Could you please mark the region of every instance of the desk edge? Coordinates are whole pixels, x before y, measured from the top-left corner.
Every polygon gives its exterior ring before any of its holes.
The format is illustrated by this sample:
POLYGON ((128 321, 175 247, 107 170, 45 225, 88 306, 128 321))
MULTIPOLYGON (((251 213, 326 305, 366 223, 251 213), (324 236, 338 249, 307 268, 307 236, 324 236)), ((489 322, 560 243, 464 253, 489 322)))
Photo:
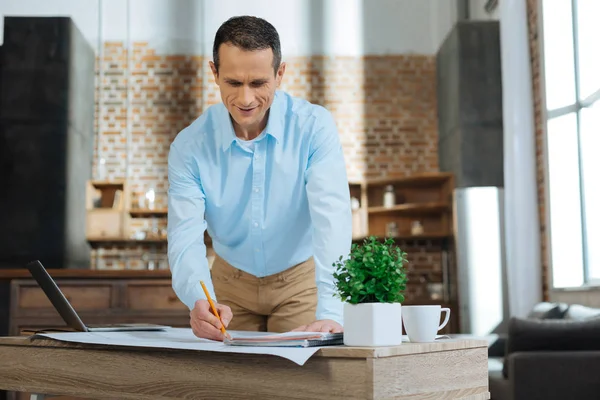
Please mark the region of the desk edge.
MULTIPOLYGON (((488 348, 487 341, 478 339, 454 339, 456 340, 417 344, 403 343, 402 345, 391 347, 377 347, 371 348, 334 346, 321 348, 313 355, 318 357, 341 358, 381 358, 417 354, 421 354, 475 348, 488 348)), ((106 345, 71 342, 36 336, 24 336, 0 337, 0 346, 56 347, 73 349, 114 350, 120 349, 128 351, 164 351, 185 352, 189 350, 151 347, 106 345)))

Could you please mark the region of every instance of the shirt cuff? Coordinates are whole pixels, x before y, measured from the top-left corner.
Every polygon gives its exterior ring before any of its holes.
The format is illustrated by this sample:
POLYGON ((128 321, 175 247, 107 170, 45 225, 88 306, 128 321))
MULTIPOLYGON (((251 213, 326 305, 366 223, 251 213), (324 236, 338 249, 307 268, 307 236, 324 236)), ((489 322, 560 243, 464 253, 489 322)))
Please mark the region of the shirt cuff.
POLYGON ((316 319, 319 320, 329 319, 338 322, 342 327, 344 323, 343 318, 343 310, 344 306, 343 302, 339 299, 330 295, 320 296, 318 300, 317 310, 316 315, 316 319))
MULTIPOLYGON (((184 296, 182 296, 182 301, 188 308, 190 311, 194 308, 196 300, 207 300, 206 296, 199 282, 200 278, 194 282, 190 282, 188 287, 186 291, 184 296)), ((217 299, 214 293, 214 289, 211 281, 205 281, 205 284, 210 295, 213 301, 217 302, 217 299)))

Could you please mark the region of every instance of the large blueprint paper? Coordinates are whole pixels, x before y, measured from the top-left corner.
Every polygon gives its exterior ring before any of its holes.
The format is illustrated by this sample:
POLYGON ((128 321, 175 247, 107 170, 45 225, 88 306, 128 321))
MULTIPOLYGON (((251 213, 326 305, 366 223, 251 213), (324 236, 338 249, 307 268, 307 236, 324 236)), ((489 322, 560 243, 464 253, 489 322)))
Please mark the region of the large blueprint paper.
MULTIPOLYGON (((110 332, 77 332, 43 333, 34 336, 39 337, 44 337, 62 341, 102 345, 157 348, 220 352, 271 355, 285 358, 302 366, 312 355, 318 351, 320 347, 297 348, 275 347, 253 347, 231 346, 226 345, 221 342, 197 338, 189 328, 170 328, 164 331, 110 332)), ((236 331, 229 331, 230 334, 235 335, 236 331)))

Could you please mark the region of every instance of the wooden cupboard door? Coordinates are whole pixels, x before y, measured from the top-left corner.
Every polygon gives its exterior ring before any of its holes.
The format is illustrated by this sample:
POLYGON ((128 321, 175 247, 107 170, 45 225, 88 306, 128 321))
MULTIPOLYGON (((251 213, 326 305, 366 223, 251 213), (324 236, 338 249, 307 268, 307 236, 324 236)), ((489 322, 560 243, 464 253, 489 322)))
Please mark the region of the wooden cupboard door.
MULTIPOLYGON (((109 284, 104 285, 59 283, 58 286, 74 309, 78 312, 89 310, 105 310, 111 307, 111 302, 113 287, 109 284)), ((31 310, 54 309, 50 301, 42 289, 36 285, 21 285, 18 290, 18 308, 24 311, 31 310)))
POLYGON ((170 282, 159 283, 151 282, 145 283, 132 283, 127 286, 126 295, 127 308, 130 310, 144 311, 145 310, 187 310, 187 306, 179 300, 172 288, 170 282))

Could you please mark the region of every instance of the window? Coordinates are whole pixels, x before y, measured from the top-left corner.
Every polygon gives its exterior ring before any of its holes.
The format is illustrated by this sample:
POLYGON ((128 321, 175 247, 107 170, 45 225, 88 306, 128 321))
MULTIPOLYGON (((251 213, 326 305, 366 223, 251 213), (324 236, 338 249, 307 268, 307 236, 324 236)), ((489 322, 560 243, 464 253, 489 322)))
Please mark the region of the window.
MULTIPOLYGON (((595 283, 600 283, 600 183, 599 179, 600 167, 600 158, 596 153, 600 147, 600 101, 595 101, 592 106, 581 109, 581 127, 580 131, 581 151, 581 162, 582 166, 581 171, 583 177, 582 182, 584 183, 583 192, 583 203, 585 206, 585 231, 588 278, 595 283)), ((600 69, 596 72, 600 75, 600 69)))
POLYGON ((551 240, 550 255, 552 259, 554 286, 581 286, 584 281, 584 266, 583 255, 581 251, 582 235, 581 207, 580 196, 579 165, 579 155, 577 135, 577 122, 575 113, 569 113, 547 120, 547 139, 549 188, 550 202, 551 240), (576 249, 571 251, 565 251, 565 249, 576 249))
POLYGON ((600 35, 600 25, 597 20, 600 10, 600 0, 543 0, 542 11, 545 86, 547 114, 547 135, 550 250, 552 270, 552 283, 554 287, 573 287, 588 284, 600 284, 600 186, 597 175, 600 171, 600 157, 594 153, 600 146, 600 54, 596 40, 600 35))

